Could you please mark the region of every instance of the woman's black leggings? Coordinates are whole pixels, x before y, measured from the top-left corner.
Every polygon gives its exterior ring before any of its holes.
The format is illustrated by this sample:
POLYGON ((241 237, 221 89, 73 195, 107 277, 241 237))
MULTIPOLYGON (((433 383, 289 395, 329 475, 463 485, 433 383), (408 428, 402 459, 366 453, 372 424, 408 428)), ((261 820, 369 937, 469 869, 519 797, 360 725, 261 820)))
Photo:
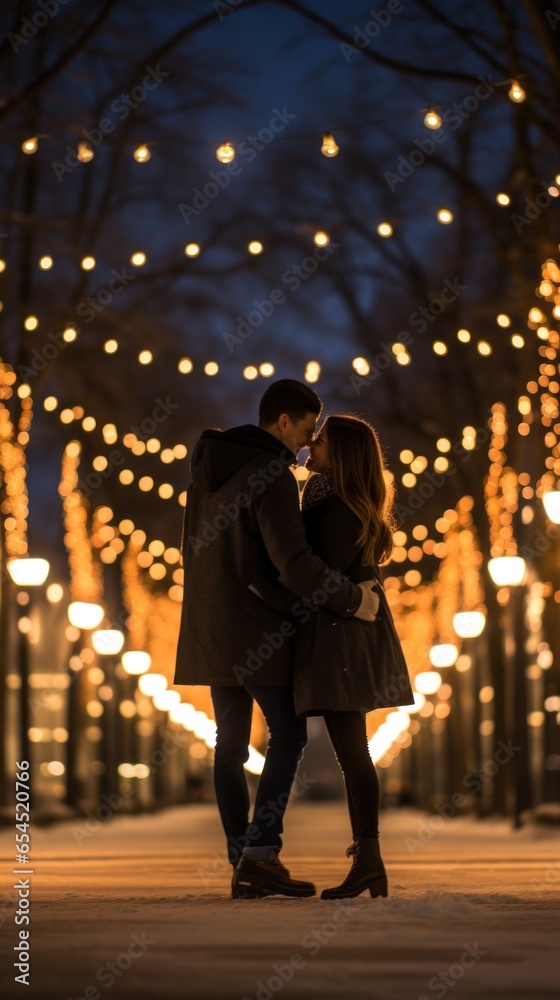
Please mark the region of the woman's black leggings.
POLYGON ((328 733, 344 778, 353 838, 378 836, 379 806, 380 793, 378 777, 369 750, 366 729, 365 715, 358 711, 338 711, 331 710, 323 712, 328 733))

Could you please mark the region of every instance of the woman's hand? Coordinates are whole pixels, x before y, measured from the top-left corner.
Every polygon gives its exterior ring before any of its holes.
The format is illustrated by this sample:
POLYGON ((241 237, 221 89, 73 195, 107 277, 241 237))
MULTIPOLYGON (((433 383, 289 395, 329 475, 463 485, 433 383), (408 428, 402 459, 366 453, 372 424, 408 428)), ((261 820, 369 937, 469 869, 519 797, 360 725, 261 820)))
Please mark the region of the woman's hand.
POLYGON ((362 602, 353 616, 369 622, 375 621, 379 607, 379 595, 373 591, 373 587, 377 586, 377 580, 369 580, 358 584, 362 592, 362 602))

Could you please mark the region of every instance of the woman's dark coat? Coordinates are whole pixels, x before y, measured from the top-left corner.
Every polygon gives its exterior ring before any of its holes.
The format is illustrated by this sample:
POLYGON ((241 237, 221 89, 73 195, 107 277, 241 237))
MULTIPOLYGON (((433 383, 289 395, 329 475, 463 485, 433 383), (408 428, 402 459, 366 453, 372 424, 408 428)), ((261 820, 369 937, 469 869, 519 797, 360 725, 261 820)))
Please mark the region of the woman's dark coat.
MULTIPOLYGON (((383 587, 379 566, 364 566, 358 539, 360 532, 360 521, 335 493, 303 512, 308 541, 313 551, 331 566, 337 568, 354 583, 376 578, 380 603, 377 622, 370 623, 354 618, 344 619, 321 607, 310 610, 308 621, 299 623, 296 635, 293 675, 294 700, 298 715, 322 715, 322 710, 365 711, 413 704, 414 699, 406 662, 383 587)), ((262 597, 280 606, 282 588, 277 588, 262 597)), ((259 580, 259 590, 265 591, 266 587, 259 580)))

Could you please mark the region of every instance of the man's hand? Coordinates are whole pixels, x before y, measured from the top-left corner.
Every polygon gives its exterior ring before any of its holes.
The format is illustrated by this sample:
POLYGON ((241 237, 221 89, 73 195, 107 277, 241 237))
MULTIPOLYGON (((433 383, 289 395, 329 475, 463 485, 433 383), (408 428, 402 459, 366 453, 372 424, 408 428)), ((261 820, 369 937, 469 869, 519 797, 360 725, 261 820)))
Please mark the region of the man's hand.
POLYGON ((354 614, 354 616, 362 620, 372 622, 375 620, 379 606, 379 595, 371 589, 378 584, 376 580, 370 580, 358 584, 362 592, 362 602, 354 614))

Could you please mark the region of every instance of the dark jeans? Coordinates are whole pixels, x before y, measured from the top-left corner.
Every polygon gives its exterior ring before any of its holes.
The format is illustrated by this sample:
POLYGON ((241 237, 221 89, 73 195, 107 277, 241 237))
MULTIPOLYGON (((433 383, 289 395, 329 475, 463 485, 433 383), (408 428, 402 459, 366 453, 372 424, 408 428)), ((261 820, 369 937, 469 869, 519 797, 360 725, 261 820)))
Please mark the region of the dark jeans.
POLYGON ((362 837, 374 837, 378 835, 379 808, 380 793, 378 777, 368 748, 365 715, 358 711, 324 711, 325 722, 336 756, 344 777, 353 838, 362 837))
POLYGON ((211 688, 217 731, 214 759, 214 785, 219 812, 227 840, 228 858, 232 864, 238 860, 245 846, 282 846, 283 818, 297 768, 307 741, 306 719, 295 714, 292 687, 252 687, 229 686, 211 688), (244 764, 248 760, 253 699, 260 705, 270 732, 265 762, 259 781, 251 825, 249 821, 250 798, 244 764))

